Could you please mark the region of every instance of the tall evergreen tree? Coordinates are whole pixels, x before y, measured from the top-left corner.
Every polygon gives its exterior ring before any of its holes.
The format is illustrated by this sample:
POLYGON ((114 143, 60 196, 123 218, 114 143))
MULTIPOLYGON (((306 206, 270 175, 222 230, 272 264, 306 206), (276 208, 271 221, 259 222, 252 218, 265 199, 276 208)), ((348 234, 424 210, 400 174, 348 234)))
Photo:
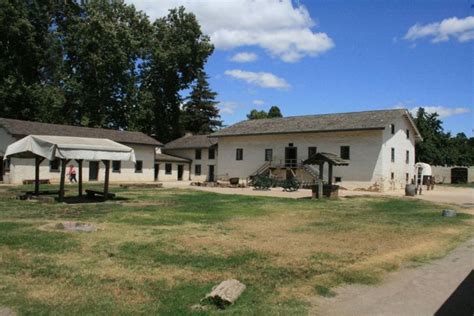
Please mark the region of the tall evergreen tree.
POLYGON ((195 134, 207 134, 213 132, 222 126, 222 122, 220 119, 219 110, 217 106, 218 102, 214 100, 218 94, 212 91, 207 80, 208 78, 204 72, 200 72, 196 81, 192 88, 192 91, 186 103, 184 104, 181 116, 182 125, 185 131, 194 133, 195 134))
POLYGON ((268 118, 274 118, 283 117, 283 116, 281 112, 279 107, 277 106, 273 106, 269 109, 268 114, 268 118))

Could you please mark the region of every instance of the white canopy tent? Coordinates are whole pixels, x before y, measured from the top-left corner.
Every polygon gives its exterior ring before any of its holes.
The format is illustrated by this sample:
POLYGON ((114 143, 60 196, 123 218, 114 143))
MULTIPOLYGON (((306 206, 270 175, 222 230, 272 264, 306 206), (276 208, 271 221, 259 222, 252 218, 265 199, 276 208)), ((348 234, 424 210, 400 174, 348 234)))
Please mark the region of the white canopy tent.
POLYGON ((78 162, 79 172, 79 195, 82 196, 82 160, 97 161, 103 161, 106 167, 105 173, 104 193, 104 197, 108 198, 108 191, 110 164, 110 160, 131 161, 136 162, 134 150, 129 147, 108 139, 56 136, 38 135, 29 135, 8 146, 5 153, 4 159, 13 157, 22 158, 35 158, 35 194, 39 194, 39 165, 45 159, 52 160, 57 159, 61 159, 61 178, 59 196, 59 200, 62 201, 64 197, 64 188, 66 164, 73 159, 78 162))

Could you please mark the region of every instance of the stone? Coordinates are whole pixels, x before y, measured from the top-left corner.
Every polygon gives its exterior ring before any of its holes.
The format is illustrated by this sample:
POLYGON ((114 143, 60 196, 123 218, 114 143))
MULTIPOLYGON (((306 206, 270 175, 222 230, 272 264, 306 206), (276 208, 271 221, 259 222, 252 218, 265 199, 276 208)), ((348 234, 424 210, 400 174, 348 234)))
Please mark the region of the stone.
POLYGON ((3 307, 0 306, 0 316, 13 316, 17 315, 13 310, 9 308, 3 307))
POLYGON ((73 221, 66 221, 56 224, 55 227, 57 229, 70 231, 83 232, 93 232, 97 231, 97 227, 91 224, 81 223, 73 221))
POLYGON ((233 279, 229 279, 222 282, 216 286, 212 289, 211 293, 207 294, 203 300, 212 303, 218 307, 223 309, 230 305, 234 304, 235 302, 247 287, 244 284, 237 280, 233 279))
POLYGON ((457 214, 455 210, 447 209, 445 209, 443 210, 441 215, 444 217, 455 217, 457 214))

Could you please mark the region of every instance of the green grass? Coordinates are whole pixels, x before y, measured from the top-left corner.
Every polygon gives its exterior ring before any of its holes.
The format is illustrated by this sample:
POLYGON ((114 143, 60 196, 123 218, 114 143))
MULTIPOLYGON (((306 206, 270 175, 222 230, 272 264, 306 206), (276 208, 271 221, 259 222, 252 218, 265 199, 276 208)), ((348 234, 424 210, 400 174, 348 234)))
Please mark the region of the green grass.
MULTIPOLYGON (((66 314, 70 315, 123 314, 199 315, 218 314, 249 315, 305 315, 309 309, 308 298, 314 295, 329 297, 336 295, 335 287, 344 284, 376 284, 389 271, 393 271, 405 262, 423 263, 443 255, 450 249, 473 234, 473 217, 463 213, 453 219, 439 216, 442 206, 418 200, 361 197, 346 199, 317 201, 215 194, 189 190, 111 188, 123 199, 103 203, 81 204, 47 204, 14 200, 15 193, 29 188, 25 186, 0 191, 0 305, 12 308, 20 314, 66 314), (248 286, 235 305, 223 311, 211 306, 204 310, 191 309, 217 284, 226 278, 237 278, 248 286), (97 224, 102 229, 92 233, 73 233, 48 229, 64 219, 97 224)), ((68 195, 75 195, 75 186, 68 186, 68 195)))

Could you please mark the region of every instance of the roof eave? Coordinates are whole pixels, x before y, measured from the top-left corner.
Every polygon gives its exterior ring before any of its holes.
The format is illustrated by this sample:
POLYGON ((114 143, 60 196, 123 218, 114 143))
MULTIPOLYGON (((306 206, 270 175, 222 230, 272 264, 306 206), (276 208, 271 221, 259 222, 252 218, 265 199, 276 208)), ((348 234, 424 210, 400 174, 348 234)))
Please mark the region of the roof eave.
POLYGON ((222 137, 243 136, 256 136, 261 135, 290 134, 311 133, 319 133, 340 132, 365 131, 383 130, 386 128, 382 126, 380 127, 364 128, 344 129, 322 130, 316 130, 300 131, 278 132, 253 133, 244 133, 246 134, 238 133, 234 134, 214 135, 213 133, 212 137, 222 137))

